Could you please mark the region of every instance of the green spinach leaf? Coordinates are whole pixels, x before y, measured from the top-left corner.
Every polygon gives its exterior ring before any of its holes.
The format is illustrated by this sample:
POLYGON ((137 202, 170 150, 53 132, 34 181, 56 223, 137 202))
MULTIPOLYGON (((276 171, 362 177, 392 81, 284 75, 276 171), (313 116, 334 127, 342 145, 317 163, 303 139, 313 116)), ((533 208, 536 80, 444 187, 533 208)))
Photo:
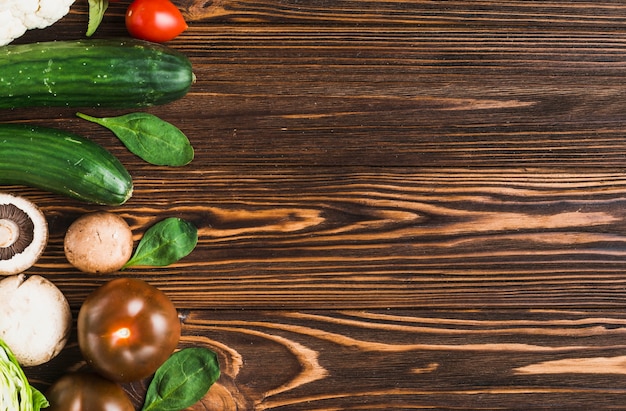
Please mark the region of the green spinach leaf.
POLYGON ((204 396, 219 377, 220 371, 217 356, 213 351, 202 347, 192 347, 183 349, 175 353, 156 371, 155 375, 148 388, 142 411, 177 411, 187 408, 199 401, 204 396))
POLYGON ((194 151, 186 135, 178 128, 172 124, 152 114, 141 112, 132 113, 120 116, 97 118, 78 112, 77 116, 105 127, 112 131, 132 153, 138 156, 147 162, 154 165, 177 166, 183 166, 191 162, 194 156, 194 151))
POLYGON ((173 263, 186 256, 194 249, 197 244, 198 238, 198 230, 193 224, 180 218, 171 217, 163 220, 148 229, 140 241, 134 254, 129 261, 125 264, 123 268, 127 268, 133 266, 166 266, 173 263))
POLYGON ((89 8, 88 28, 87 29, 86 36, 89 37, 93 35, 99 26, 101 22, 108 7, 109 1, 107 0, 88 0, 89 8))

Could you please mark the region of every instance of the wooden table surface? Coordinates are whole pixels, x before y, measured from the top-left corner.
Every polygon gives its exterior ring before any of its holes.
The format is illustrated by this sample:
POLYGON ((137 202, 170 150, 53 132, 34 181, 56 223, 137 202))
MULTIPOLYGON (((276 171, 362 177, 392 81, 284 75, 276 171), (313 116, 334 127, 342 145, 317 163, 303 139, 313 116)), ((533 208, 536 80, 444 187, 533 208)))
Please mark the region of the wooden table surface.
MULTIPOLYGON (((76 118, 73 109, 24 109, 0 112, 0 122, 28 122, 61 128, 88 136, 111 150, 127 166, 135 180, 135 196, 123 206, 106 208, 126 218, 138 239, 148 226, 167 216, 185 217, 199 226, 200 242, 192 254, 168 268, 130 270, 124 274, 144 278, 167 293, 179 309, 184 322, 181 346, 204 345, 218 352, 223 376, 194 410, 621 409, 626 409, 626 4, 621 1, 537 1, 177 0, 191 27, 168 45, 190 56, 198 80, 183 100, 146 110, 180 126, 196 149, 195 161, 183 168, 155 167, 138 160, 103 128, 76 118)), ((100 208, 28 188, 11 188, 38 203, 47 215, 51 237, 44 256, 29 272, 45 275, 64 291, 75 314, 86 295, 107 280, 122 275, 92 276, 76 272, 63 257, 62 238, 69 224, 82 213, 100 208)), ((50 29, 30 32, 17 42, 82 38, 87 20, 86 0, 78 0, 69 15, 50 29)), ((63 353, 49 364, 26 370, 33 383, 45 388, 63 373, 82 364, 74 335, 63 353)), ((124 36, 124 2, 112 4, 96 37, 124 36)), ((114 115, 128 111, 84 109, 90 115, 114 115)), ((126 386, 138 402, 145 384, 126 386)))

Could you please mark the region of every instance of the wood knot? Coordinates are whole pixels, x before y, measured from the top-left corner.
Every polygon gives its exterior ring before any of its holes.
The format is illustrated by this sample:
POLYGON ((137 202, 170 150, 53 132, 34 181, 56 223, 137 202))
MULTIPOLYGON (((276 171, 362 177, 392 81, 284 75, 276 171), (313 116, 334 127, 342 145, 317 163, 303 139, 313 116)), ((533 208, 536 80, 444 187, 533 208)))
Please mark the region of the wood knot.
POLYGON ((223 16, 229 14, 225 8, 226 0, 184 0, 180 2, 180 8, 187 22, 204 20, 223 16))

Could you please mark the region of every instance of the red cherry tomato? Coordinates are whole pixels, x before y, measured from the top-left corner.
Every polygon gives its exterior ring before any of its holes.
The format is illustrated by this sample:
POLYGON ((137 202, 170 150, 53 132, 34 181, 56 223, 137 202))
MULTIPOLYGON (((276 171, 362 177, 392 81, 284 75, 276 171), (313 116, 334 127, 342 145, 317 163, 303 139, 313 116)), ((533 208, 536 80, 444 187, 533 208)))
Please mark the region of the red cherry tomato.
POLYGON ((165 42, 173 39, 186 30, 188 26, 179 9, 169 0, 134 0, 129 6, 127 10, 125 20, 127 29, 131 36, 136 38, 154 42, 165 42))
POLYGON ((79 312, 77 322, 78 341, 82 355, 90 366, 103 376, 117 382, 129 382, 139 380, 149 376, 172 354, 180 339, 181 327, 177 312, 171 301, 164 293, 143 280, 127 278, 119 278, 102 285, 86 298, 79 312))
POLYGON ((136 410, 129 398, 121 387, 117 384, 100 376, 93 373, 81 372, 64 375, 50 387, 45 394, 50 404, 50 408, 45 408, 46 411, 133 411, 136 410))

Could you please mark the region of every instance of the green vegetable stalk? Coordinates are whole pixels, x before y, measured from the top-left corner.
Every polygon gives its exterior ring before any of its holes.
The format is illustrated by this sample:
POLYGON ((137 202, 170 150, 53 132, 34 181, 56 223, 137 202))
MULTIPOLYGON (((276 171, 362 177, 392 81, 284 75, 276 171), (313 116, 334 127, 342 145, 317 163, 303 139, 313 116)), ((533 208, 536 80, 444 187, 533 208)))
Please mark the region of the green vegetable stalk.
POLYGON ((49 406, 48 401, 42 393, 30 385, 22 369, 8 346, 0 339, 0 411, 38 411, 49 406))
POLYGON ((89 8, 89 18, 87 31, 85 36, 89 37, 93 35, 100 24, 108 7, 109 0, 88 0, 89 8))

